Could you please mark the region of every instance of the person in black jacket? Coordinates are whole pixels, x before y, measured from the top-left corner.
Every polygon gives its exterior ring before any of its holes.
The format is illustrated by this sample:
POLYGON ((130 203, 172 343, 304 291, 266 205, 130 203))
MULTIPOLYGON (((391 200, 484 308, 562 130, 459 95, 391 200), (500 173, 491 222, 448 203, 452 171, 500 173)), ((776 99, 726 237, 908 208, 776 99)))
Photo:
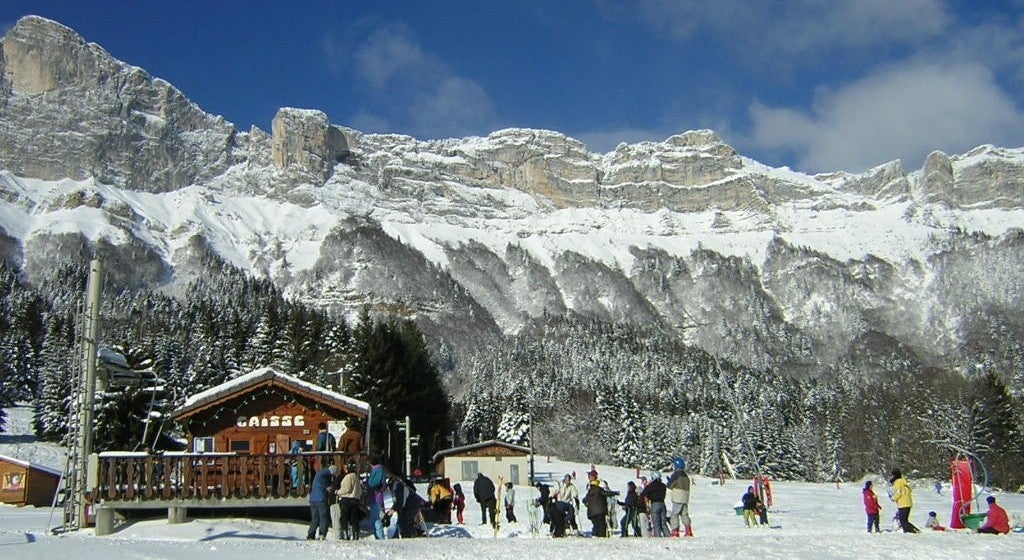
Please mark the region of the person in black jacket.
POLYGON ((408 480, 398 475, 392 475, 389 480, 389 486, 392 493, 392 505, 386 516, 397 514, 398 534, 401 538, 412 538, 416 536, 417 518, 421 507, 427 502, 417 494, 414 485, 408 480))
POLYGON ((747 491, 741 498, 743 506, 744 521, 747 528, 756 527, 758 523, 756 518, 756 514, 760 500, 754 490, 754 486, 749 486, 747 491))
POLYGON ((538 481, 535 485, 541 495, 536 500, 535 505, 541 509, 543 516, 542 523, 546 524, 550 523, 549 504, 551 500, 550 495, 550 488, 548 485, 538 481))
POLYGON ((607 490, 603 487, 601 482, 597 477, 597 473, 593 471, 589 473, 590 479, 586 494, 582 501, 586 504, 587 516, 591 521, 593 526, 592 531, 592 536, 597 537, 608 537, 608 523, 607 519, 608 511, 608 498, 614 496, 618 495, 618 492, 607 490))
POLYGON ((627 492, 623 500, 619 504, 624 508, 625 513, 620 522, 621 532, 621 537, 628 537, 628 530, 631 526, 635 537, 642 537, 642 535, 639 519, 639 515, 642 510, 643 505, 643 501, 638 492, 635 482, 627 481, 627 492))
POLYGON ((497 503, 494 483, 487 477, 481 471, 474 482, 474 497, 481 506, 482 524, 488 524, 488 515, 490 515, 490 523, 494 525, 497 521, 495 517, 497 503))
POLYGON ((652 471, 650 475, 651 481, 640 495, 649 503, 649 511, 654 537, 667 537, 669 532, 665 502, 667 488, 661 479, 661 473, 657 471, 652 471))

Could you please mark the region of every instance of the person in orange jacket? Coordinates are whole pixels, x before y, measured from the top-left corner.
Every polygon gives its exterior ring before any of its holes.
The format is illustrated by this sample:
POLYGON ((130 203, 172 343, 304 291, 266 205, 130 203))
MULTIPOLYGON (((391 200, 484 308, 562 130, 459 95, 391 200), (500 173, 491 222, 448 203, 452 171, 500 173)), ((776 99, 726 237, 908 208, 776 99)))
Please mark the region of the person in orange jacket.
POLYGON ((995 496, 989 496, 986 500, 988 504, 988 509, 986 515, 986 523, 978 529, 978 533, 997 534, 1005 534, 1009 533, 1010 529, 1008 514, 1002 507, 997 504, 995 496))

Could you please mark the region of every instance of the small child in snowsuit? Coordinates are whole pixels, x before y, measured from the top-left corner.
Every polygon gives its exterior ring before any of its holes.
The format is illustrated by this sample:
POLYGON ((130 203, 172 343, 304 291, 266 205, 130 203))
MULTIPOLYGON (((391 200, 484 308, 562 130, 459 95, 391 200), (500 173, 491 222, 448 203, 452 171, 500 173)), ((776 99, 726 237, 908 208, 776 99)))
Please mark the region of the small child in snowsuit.
POLYGON ((749 486, 747 492, 743 495, 741 499, 743 507, 743 511, 744 521, 747 528, 758 526, 758 521, 756 516, 760 499, 754 492, 753 486, 749 486))
POLYGON ((465 508, 466 496, 465 498, 461 485, 457 483, 453 485, 453 490, 454 494, 452 504, 456 512, 457 520, 460 525, 464 523, 463 512, 465 508))
POLYGON ((863 496, 863 500, 867 517, 867 532, 870 533, 873 527, 876 533, 880 532, 879 521, 881 508, 876 495, 873 490, 871 481, 866 481, 862 492, 863 496))
POLYGON ((516 523, 517 519, 514 512, 515 492, 512 481, 505 484, 506 489, 503 497, 503 501, 507 522, 512 523, 516 523))
POLYGON ((925 524, 925 528, 930 528, 935 531, 944 531, 947 529, 938 522, 937 515, 935 511, 929 511, 927 520, 925 524))

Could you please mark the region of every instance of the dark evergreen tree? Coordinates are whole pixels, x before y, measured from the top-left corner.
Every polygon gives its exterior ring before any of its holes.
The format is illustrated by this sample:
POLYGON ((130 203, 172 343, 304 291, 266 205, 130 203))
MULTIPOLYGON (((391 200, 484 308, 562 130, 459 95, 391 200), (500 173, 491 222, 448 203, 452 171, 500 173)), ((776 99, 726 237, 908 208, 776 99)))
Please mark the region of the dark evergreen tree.
POLYGON ((399 322, 393 319, 376 322, 369 317, 368 311, 364 310, 353 333, 357 359, 349 385, 349 394, 368 402, 373 406, 376 431, 373 441, 386 441, 387 431, 394 422, 402 420, 408 414, 411 418, 413 434, 421 435, 425 448, 420 450, 428 456, 435 451, 429 447, 446 434, 448 427, 448 399, 421 333, 411 321, 399 322))

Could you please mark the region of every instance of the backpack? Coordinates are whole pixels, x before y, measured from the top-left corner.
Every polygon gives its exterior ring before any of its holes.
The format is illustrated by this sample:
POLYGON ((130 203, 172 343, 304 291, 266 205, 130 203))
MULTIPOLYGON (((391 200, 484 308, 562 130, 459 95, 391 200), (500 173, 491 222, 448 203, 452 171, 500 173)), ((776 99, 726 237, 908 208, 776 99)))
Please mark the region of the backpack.
POLYGON ((383 485, 385 480, 384 471, 385 470, 382 468, 372 470, 367 481, 368 488, 372 490, 380 489, 383 485))

